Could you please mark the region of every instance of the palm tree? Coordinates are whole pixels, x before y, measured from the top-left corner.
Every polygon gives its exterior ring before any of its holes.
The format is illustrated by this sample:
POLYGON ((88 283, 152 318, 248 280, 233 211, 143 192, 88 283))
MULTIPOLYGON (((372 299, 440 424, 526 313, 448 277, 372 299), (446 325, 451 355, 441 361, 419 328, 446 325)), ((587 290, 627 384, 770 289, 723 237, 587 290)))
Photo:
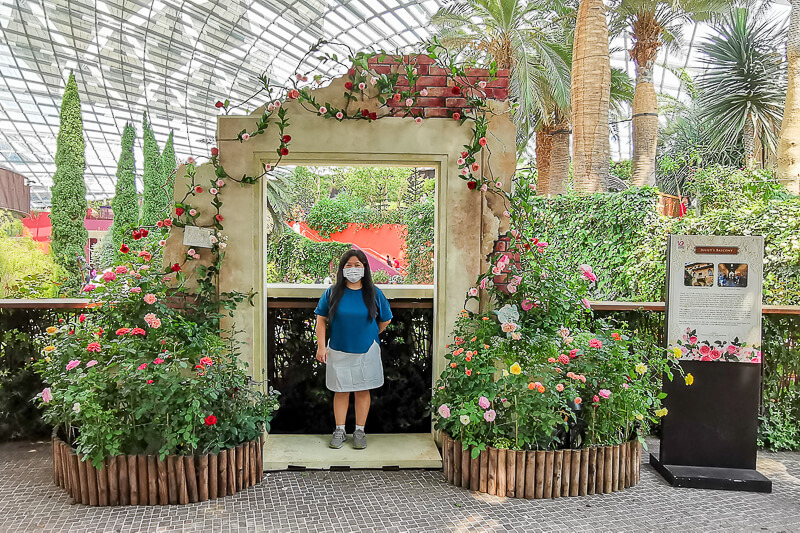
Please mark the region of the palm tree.
POLYGON ((292 202, 297 183, 297 178, 294 173, 280 168, 278 168, 268 173, 262 178, 265 189, 265 207, 269 216, 266 221, 266 233, 270 236, 278 237, 283 233, 286 228, 285 220, 291 209, 293 207, 292 202))
POLYGON ((702 41, 699 47, 706 72, 697 80, 700 93, 699 103, 703 116, 709 123, 715 145, 721 147, 741 141, 744 145, 745 163, 749 168, 755 165, 757 143, 768 153, 775 153, 786 93, 785 60, 780 50, 786 33, 786 21, 772 21, 747 8, 733 8, 712 26, 716 34, 702 41))
POLYGON ((632 180, 634 185, 654 185, 656 148, 658 136, 658 102, 653 80, 653 69, 659 49, 664 45, 673 46, 680 42, 682 25, 693 20, 707 20, 714 14, 719 13, 731 3, 727 0, 620 0, 613 12, 610 24, 611 34, 617 34, 627 29, 634 44, 628 52, 636 67, 636 85, 632 115, 633 135, 632 180))
POLYGON ((460 0, 442 8, 432 17, 431 21, 443 45, 459 52, 466 58, 486 63, 494 60, 498 67, 510 69, 510 99, 519 105, 513 116, 517 131, 517 145, 521 148, 525 146, 538 124, 551 124, 557 108, 569 109, 569 66, 565 58, 568 52, 559 19, 568 10, 558 1, 536 0, 528 2, 524 0, 460 0))
POLYGON ((611 76, 606 11, 603 0, 581 0, 577 15, 573 48, 571 87, 571 101, 573 129, 573 181, 575 190, 582 192, 593 192, 607 189, 610 149, 608 117, 609 113, 611 76))
POLYGON ((787 48, 788 70, 788 82, 783 120, 780 135, 777 156, 778 167, 777 174, 779 181, 787 186, 792 193, 800 195, 800 0, 791 0, 791 9, 787 48))

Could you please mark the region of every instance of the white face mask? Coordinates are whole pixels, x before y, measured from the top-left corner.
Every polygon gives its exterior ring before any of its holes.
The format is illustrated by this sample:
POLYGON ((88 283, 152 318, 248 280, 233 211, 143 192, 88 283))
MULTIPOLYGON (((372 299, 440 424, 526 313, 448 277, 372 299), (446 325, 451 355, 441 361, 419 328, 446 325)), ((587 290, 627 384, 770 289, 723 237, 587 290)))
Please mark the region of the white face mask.
POLYGON ((364 274, 364 267, 345 267, 343 270, 343 274, 346 279, 352 283, 356 283, 363 278, 364 274))

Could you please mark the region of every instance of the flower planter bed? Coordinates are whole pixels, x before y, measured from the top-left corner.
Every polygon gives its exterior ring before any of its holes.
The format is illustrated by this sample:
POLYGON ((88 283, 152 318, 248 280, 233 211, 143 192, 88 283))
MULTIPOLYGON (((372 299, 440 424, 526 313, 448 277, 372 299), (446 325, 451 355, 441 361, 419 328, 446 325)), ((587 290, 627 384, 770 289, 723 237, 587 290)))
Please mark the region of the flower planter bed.
POLYGON ((635 440, 614 446, 548 451, 516 451, 487 447, 476 459, 471 459, 471 449, 463 450, 462 444, 443 433, 443 470, 446 481, 453 485, 492 495, 531 499, 553 498, 602 494, 620 491, 638 484, 640 478, 641 444, 635 440))
POLYGON ((58 437, 54 437, 52 450, 54 483, 65 490, 78 503, 95 506, 188 504, 232 495, 263 480, 263 437, 223 451, 217 455, 187 456, 169 455, 162 460, 154 455, 122 455, 105 457, 102 468, 97 469, 58 437))

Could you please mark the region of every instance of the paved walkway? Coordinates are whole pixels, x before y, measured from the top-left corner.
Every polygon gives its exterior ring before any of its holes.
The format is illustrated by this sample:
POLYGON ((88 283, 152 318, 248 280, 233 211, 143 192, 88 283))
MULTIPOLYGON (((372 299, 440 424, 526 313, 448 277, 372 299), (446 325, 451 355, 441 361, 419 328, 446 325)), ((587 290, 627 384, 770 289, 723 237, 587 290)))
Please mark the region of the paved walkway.
POLYGON ((49 443, 13 443, 0 445, 0 531, 17 533, 33 531, 106 532, 170 532, 174 531, 255 532, 379 531, 383 532, 500 531, 528 532, 543 531, 800 531, 800 453, 760 453, 759 468, 774 481, 773 494, 741 493, 670 488, 648 465, 642 468, 641 483, 632 489, 609 495, 530 501, 486 496, 445 485, 439 471, 280 472, 268 474, 262 484, 225 499, 184 506, 105 508, 72 505, 68 496, 52 484, 49 443))

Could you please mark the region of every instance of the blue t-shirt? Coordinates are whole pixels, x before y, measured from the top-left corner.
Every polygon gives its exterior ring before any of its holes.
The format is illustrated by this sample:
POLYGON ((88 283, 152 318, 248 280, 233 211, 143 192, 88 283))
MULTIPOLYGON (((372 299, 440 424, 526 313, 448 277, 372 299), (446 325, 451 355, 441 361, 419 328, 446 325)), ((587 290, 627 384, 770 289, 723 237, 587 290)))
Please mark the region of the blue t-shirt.
MULTIPOLYGON (((346 287, 337 307, 336 313, 330 326, 330 348, 347 353, 366 353, 375 341, 379 342, 378 338, 379 330, 378 323, 390 321, 393 316, 387 299, 380 289, 376 287, 377 318, 369 320, 367 307, 364 302, 361 288, 354 290, 346 287)), ((315 311, 317 315, 327 317, 330 309, 329 301, 332 289, 328 288, 320 299, 315 311)))

